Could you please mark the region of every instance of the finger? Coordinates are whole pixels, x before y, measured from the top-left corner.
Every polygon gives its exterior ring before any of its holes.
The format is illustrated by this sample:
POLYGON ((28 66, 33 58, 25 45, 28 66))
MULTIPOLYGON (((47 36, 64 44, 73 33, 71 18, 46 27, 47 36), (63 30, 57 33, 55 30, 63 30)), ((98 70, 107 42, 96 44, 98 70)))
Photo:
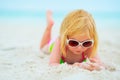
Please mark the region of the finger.
POLYGON ((93 70, 99 70, 104 69, 104 67, 96 63, 94 63, 90 65, 95 69, 93 70))
POLYGON ((87 63, 83 63, 79 64, 80 67, 85 69, 89 69, 90 67, 91 66, 87 63))
POLYGON ((90 61, 95 63, 96 61, 96 59, 92 58, 90 58, 90 61))
POLYGON ((74 63, 73 66, 79 66, 81 64, 79 63, 74 63))

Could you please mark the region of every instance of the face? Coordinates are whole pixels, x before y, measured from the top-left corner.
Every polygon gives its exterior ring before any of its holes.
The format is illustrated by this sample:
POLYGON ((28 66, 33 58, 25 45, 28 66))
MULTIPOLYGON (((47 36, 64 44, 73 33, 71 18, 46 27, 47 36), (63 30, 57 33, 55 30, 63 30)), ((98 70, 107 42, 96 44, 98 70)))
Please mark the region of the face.
MULTIPOLYGON (((87 41, 92 40, 90 37, 88 32, 86 32, 82 34, 72 35, 74 36, 68 36, 68 40, 72 39, 75 40, 79 42, 83 42, 83 43, 87 41)), ((67 45, 68 50, 75 54, 79 54, 78 55, 82 53, 83 52, 84 52, 90 48, 88 47, 84 47, 84 45, 80 46, 82 45, 79 45, 75 47, 73 47, 68 44, 67 45)))

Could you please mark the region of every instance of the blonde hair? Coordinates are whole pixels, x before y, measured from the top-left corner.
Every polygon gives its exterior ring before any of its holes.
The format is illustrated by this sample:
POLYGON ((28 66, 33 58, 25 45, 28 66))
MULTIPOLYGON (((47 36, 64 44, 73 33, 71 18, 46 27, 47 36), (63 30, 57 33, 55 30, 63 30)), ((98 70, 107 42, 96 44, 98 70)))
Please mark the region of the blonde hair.
POLYGON ((88 30, 89 32, 90 37, 94 40, 94 42, 93 49, 92 49, 90 57, 96 56, 95 55, 97 50, 98 44, 98 37, 96 29, 96 26, 94 20, 91 15, 87 12, 83 10, 76 10, 68 14, 64 20, 63 21, 61 25, 60 32, 60 41, 61 43, 60 48, 61 52, 65 57, 66 55, 66 44, 67 36, 71 36, 76 34, 80 34, 84 32, 86 31, 84 30, 88 30))

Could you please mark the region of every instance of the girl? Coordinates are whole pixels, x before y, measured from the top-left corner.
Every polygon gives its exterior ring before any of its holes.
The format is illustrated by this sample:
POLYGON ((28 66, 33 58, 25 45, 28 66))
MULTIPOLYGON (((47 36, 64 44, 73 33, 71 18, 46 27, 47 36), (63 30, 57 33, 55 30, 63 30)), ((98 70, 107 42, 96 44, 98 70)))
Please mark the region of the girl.
POLYGON ((97 55, 98 39, 98 35, 97 35, 95 23, 91 15, 87 12, 83 10, 76 10, 70 13, 69 13, 63 21, 61 25, 60 32, 60 34, 57 39, 53 43, 49 44, 51 39, 51 30, 54 23, 52 19, 52 15, 51 11, 48 11, 47 14, 47 22, 48 24, 44 34, 40 45, 40 49, 45 49, 44 51, 50 52, 50 59, 49 64, 52 65, 58 65, 65 62, 69 64, 70 64, 81 67, 82 68, 90 70, 99 70, 104 67, 102 63, 98 57, 97 55))

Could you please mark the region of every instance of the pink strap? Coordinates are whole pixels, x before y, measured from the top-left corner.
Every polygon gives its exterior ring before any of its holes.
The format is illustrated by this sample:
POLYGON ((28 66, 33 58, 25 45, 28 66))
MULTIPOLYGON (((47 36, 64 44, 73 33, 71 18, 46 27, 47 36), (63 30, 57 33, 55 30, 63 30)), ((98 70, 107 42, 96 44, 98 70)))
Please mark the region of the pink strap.
POLYGON ((84 51, 82 54, 82 60, 80 60, 80 62, 84 61, 86 59, 84 55, 84 51))

